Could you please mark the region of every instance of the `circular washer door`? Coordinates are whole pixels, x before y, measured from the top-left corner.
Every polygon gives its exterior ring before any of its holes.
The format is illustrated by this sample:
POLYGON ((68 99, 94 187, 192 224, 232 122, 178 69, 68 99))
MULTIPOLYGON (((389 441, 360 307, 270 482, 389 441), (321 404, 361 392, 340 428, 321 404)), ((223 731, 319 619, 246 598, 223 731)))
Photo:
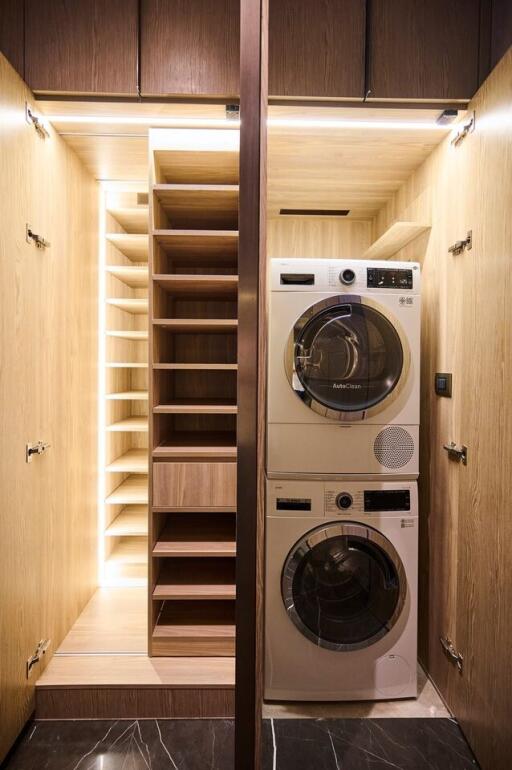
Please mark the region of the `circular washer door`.
POLYGON ((405 380, 409 364, 409 350, 399 323, 389 315, 386 310, 370 300, 358 296, 342 295, 323 300, 309 308, 295 324, 288 342, 285 365, 289 381, 298 396, 314 411, 335 419, 361 419, 377 412, 389 404, 390 397, 398 395, 405 380))
POLYGON ((296 543, 288 555, 283 569, 281 589, 285 608, 290 618, 303 635, 318 646, 337 651, 349 651, 368 647, 388 634, 400 617, 407 595, 407 582, 402 562, 392 543, 374 528, 349 522, 336 522, 313 530, 296 543))

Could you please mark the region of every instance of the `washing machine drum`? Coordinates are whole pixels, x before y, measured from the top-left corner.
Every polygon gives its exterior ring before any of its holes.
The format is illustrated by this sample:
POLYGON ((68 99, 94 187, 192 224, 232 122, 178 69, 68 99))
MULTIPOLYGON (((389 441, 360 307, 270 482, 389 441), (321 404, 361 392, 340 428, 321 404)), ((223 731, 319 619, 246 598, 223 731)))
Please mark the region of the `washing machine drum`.
POLYGON ((326 299, 310 307, 296 323, 289 339, 286 354, 286 368, 290 383, 297 394, 310 408, 326 416, 338 419, 361 419, 378 411, 388 404, 392 394, 397 395, 404 381, 409 360, 408 347, 398 322, 369 300, 346 295, 326 299))
POLYGON ((336 522, 316 529, 305 535, 291 550, 284 565, 281 588, 285 608, 290 618, 304 636, 318 646, 337 651, 348 651, 368 647, 387 635, 397 622, 403 610, 407 594, 407 583, 403 564, 392 543, 379 532, 369 527, 348 522, 336 522))

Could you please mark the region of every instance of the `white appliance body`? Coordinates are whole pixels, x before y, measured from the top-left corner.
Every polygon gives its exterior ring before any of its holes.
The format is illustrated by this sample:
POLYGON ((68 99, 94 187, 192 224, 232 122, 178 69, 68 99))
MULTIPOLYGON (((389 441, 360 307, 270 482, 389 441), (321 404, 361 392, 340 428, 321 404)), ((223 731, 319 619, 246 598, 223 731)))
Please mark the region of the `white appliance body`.
POLYGON ((416 481, 326 481, 268 480, 267 486, 265 645, 265 698, 271 700, 324 701, 393 699, 417 696, 417 564, 418 538, 417 485, 416 481), (339 509, 340 495, 351 502, 349 508, 339 509), (372 510, 392 507, 399 510, 372 510))
POLYGON ((397 474, 406 478, 416 478, 419 470, 420 274, 419 264, 409 262, 315 259, 272 259, 269 333, 267 470, 270 477, 310 474, 378 475, 397 474), (348 272, 354 280, 347 285, 339 278, 348 272))

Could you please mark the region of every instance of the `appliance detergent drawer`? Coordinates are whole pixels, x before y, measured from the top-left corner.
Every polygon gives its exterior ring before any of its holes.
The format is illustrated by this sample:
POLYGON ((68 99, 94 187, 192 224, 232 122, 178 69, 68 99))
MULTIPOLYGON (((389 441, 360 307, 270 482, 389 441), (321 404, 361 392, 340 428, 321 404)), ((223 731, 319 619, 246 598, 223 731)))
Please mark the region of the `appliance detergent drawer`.
POLYGON ((211 463, 155 462, 153 466, 153 503, 154 507, 192 508, 199 508, 232 507, 236 506, 236 479, 237 467, 236 462, 219 462, 211 463))

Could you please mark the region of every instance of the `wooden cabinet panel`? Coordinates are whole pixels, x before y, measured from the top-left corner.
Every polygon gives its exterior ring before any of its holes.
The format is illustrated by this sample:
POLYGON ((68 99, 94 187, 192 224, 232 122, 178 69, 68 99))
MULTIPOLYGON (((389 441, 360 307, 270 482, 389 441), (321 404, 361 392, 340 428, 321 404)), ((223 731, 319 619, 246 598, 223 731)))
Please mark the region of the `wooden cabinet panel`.
POLYGON ((153 465, 153 505, 157 507, 183 507, 187 508, 199 507, 230 507, 236 505, 236 462, 204 463, 158 462, 153 465))
POLYGON ((0 5, 0 50, 9 61, 19 74, 23 77, 24 73, 24 16, 23 3, 18 0, 1 0, 0 5))
POLYGON ((492 5, 492 19, 491 54, 491 67, 494 67, 503 56, 512 44, 512 3, 508 0, 493 0, 492 5))
POLYGON ((369 5, 369 54, 368 85, 371 99, 454 100, 467 100, 476 92, 478 84, 479 26, 480 0, 428 0, 373 0, 369 5))
POLYGON ((141 15, 141 95, 200 95, 237 96, 239 89, 239 0, 142 0, 141 15))
POLYGON ((269 94, 273 96, 300 97, 333 97, 358 99, 364 97, 365 37, 365 0, 270 0, 269 17, 269 94))
POLYGON ((27 83, 34 91, 131 95, 137 95, 138 29, 138 0, 26 0, 25 74, 27 83))

